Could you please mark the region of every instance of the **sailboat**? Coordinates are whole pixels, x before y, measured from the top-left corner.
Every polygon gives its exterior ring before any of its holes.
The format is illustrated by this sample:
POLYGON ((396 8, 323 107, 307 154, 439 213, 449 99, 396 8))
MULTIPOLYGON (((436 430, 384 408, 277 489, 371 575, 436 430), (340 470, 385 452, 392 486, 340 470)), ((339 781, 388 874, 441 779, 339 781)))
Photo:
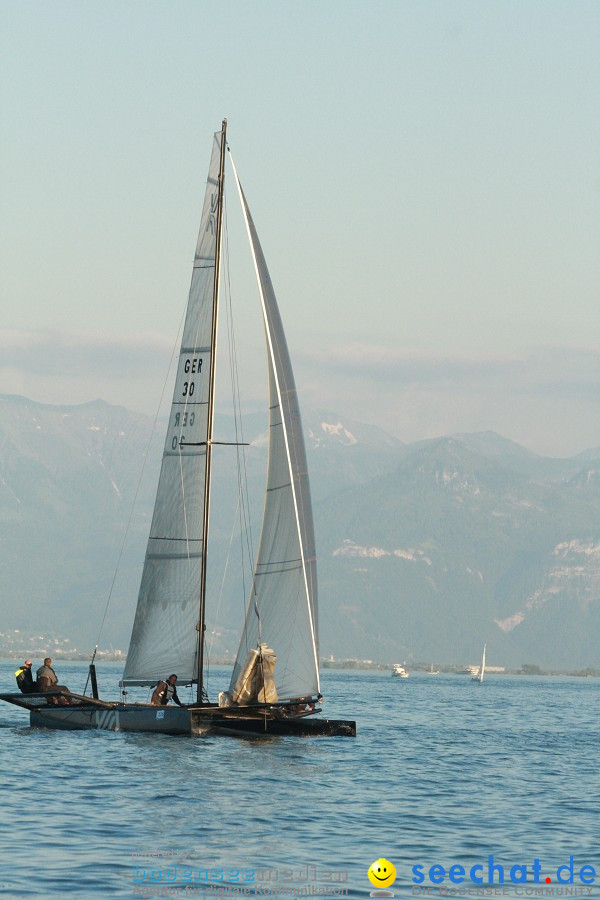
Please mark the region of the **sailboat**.
POLYGON ((123 701, 111 702, 99 698, 94 660, 90 664, 91 695, 44 693, 0 695, 0 699, 29 709, 31 725, 62 729, 98 729, 190 735, 217 734, 246 735, 356 735, 356 722, 322 718, 318 651, 317 584, 312 510, 301 418, 291 364, 276 298, 252 217, 235 168, 231 161, 254 261, 266 338, 269 393, 269 442, 263 522, 244 625, 229 687, 211 702, 205 691, 205 643, 212 453, 218 442, 213 436, 217 334, 223 230, 223 210, 227 120, 214 137, 173 396, 154 510, 129 648, 121 684, 126 699, 128 686, 153 686, 177 672, 178 684, 195 686, 196 701, 185 707, 123 701))
POLYGON ((482 683, 484 678, 485 666, 486 646, 484 643, 481 666, 478 671, 477 674, 472 677, 472 681, 482 683))
POLYGON ((432 661, 431 666, 431 667, 427 674, 434 675, 436 675, 440 673, 440 671, 439 669, 435 669, 434 671, 434 666, 432 661))

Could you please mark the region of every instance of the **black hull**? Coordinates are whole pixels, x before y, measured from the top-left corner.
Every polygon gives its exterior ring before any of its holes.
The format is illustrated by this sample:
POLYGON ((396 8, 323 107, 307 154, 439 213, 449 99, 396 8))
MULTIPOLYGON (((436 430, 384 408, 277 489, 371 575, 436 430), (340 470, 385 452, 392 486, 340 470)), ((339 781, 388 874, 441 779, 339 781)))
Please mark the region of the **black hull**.
POLYGON ((189 736, 222 735, 242 737, 292 736, 305 737, 328 736, 356 736, 356 723, 348 720, 332 720, 313 715, 285 715, 286 709, 270 708, 220 708, 216 706, 181 708, 176 706, 158 707, 145 704, 109 703, 71 694, 72 703, 68 705, 54 705, 47 700, 48 695, 0 695, 0 699, 30 710, 30 726, 64 730, 102 730, 189 736))
POLYGON ((204 716, 200 713, 192 713, 192 734, 199 735, 212 733, 233 736, 258 737, 271 736, 291 736, 306 737, 329 736, 356 736, 356 722, 347 720, 333 720, 309 716, 272 718, 254 717, 242 715, 229 715, 221 717, 211 716, 204 716))
POLYGON ((280 718, 268 718, 229 714, 224 716, 171 707, 158 710, 154 707, 126 705, 116 705, 111 709, 55 707, 30 712, 30 722, 31 726, 67 730, 97 729, 116 731, 175 735, 202 736, 218 735, 244 737, 287 736, 309 737, 320 736, 356 736, 356 722, 324 719, 316 717, 280 718), (158 720, 157 714, 164 714, 158 720))

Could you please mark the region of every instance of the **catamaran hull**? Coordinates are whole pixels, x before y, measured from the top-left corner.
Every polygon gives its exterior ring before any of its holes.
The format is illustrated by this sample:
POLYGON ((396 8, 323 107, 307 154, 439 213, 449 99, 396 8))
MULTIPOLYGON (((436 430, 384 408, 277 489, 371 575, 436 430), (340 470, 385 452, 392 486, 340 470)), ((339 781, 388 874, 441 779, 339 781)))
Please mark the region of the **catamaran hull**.
POLYGON ((195 736, 224 735, 242 737, 281 736, 287 735, 303 737, 320 736, 356 736, 356 723, 352 721, 323 719, 318 717, 278 718, 266 718, 258 716, 207 714, 199 711, 169 707, 162 709, 118 704, 105 710, 94 707, 61 707, 30 710, 30 726, 66 730, 101 730, 195 736))
POLYGON ((176 707, 159 710, 151 707, 119 705, 110 708, 84 707, 59 707, 30 710, 30 726, 67 730, 97 729, 114 731, 162 733, 176 735, 187 735, 191 733, 190 714, 188 710, 176 707))

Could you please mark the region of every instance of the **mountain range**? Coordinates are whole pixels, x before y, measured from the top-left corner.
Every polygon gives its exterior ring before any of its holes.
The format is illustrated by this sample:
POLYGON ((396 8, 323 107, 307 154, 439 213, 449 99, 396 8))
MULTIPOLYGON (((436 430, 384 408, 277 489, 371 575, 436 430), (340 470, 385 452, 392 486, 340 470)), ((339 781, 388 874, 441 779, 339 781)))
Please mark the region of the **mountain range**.
MULTIPOLYGON (((318 551, 320 650, 322 656, 393 661, 476 662, 486 642, 488 663, 513 667, 526 663, 555 668, 599 667, 600 656, 600 447, 565 460, 541 457, 494 433, 456 434, 406 445, 378 428, 309 409, 304 417, 318 551)), ((21 397, 0 395, 0 599, 1 631, 44 629, 67 638, 82 651, 109 644, 126 649, 134 613, 162 450, 162 428, 144 416, 98 401, 78 406, 46 406, 21 397)), ((228 448, 215 460, 209 566, 209 642, 213 655, 235 655, 249 579, 248 565, 243 580, 233 553, 240 544, 236 479, 230 480, 232 453, 228 448)), ((265 422, 258 414, 245 421, 246 465, 251 528, 244 555, 251 558, 259 534, 266 455, 265 422)), ((233 425, 224 417, 216 422, 217 434, 227 440, 233 425)))

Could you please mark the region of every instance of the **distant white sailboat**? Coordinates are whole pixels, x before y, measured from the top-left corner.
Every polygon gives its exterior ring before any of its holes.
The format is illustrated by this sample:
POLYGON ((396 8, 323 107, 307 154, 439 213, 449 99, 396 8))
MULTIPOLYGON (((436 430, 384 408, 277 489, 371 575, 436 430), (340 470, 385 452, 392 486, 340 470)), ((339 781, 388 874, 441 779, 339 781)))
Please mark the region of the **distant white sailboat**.
POLYGON ((477 674, 473 676, 472 681, 482 683, 484 678, 485 666, 486 649, 486 645, 484 644, 482 659, 481 666, 477 674))
POLYGON ((432 661, 430 671, 426 674, 435 675, 436 675, 440 673, 440 671, 439 669, 435 669, 434 671, 433 663, 432 661))

